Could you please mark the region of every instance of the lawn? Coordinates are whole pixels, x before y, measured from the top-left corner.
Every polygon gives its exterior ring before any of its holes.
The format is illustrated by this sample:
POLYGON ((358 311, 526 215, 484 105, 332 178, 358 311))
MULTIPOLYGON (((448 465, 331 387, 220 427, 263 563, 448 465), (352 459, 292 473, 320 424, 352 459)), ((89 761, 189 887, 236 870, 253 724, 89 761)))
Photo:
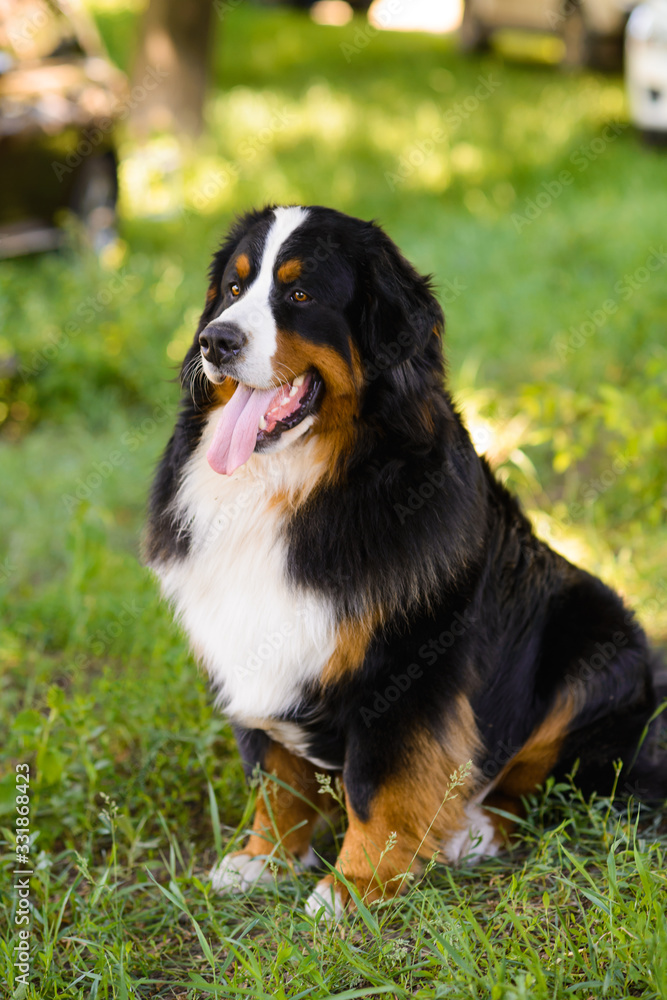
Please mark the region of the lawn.
MULTIPOLYGON (((642 147, 629 126, 621 78, 565 73, 542 61, 512 61, 500 52, 466 59, 443 37, 371 32, 362 18, 343 28, 320 28, 295 11, 228 4, 218 27, 206 136, 179 169, 169 136, 140 153, 123 139, 121 242, 100 262, 76 247, 66 253, 4 263, 0 268, 1 486, 0 596, 4 625, 0 648, 0 826, 2 842, 0 965, 9 996, 30 998, 291 997, 667 998, 667 827, 660 815, 621 800, 584 801, 569 787, 551 785, 533 799, 513 852, 469 868, 433 867, 399 904, 360 912, 334 931, 314 931, 300 910, 316 876, 290 877, 236 899, 215 897, 205 879, 212 862, 249 823, 243 775, 228 724, 213 711, 207 687, 137 554, 151 471, 170 433, 178 401, 177 370, 205 297, 207 260, 234 212, 269 201, 325 203, 382 223, 420 270, 434 274, 448 321, 447 347, 452 383, 477 444, 521 497, 542 538, 622 590, 657 645, 667 645, 666 492, 667 404, 667 159, 642 147), (32 985, 17 984, 18 896, 14 889, 15 763, 30 766, 32 985)), ((114 59, 127 68, 137 14, 100 4, 99 23, 114 59)), ((340 830, 323 833, 319 850, 331 862, 340 830)))

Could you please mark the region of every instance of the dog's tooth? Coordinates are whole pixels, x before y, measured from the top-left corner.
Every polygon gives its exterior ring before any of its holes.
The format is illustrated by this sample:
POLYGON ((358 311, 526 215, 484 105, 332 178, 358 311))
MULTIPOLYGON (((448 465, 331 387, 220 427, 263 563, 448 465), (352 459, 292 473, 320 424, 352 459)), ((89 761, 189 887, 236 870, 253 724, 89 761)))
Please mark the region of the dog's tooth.
POLYGON ((297 388, 299 387, 304 383, 305 379, 305 374, 302 374, 293 380, 292 386, 297 388))
POLYGON ((267 422, 264 416, 261 416, 259 422, 259 429, 262 430, 266 429, 267 425, 267 422))
POLYGON ((294 385, 293 386, 290 390, 289 394, 289 398, 292 398, 297 394, 299 386, 294 385))

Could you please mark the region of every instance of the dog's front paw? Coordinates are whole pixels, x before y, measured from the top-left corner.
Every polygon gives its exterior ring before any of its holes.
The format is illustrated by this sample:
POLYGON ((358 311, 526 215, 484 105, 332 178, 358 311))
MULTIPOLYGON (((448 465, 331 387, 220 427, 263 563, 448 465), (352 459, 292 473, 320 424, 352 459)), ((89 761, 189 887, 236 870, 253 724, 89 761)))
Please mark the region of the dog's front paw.
POLYGON ((272 875, 268 866, 271 857, 264 855, 254 856, 241 852, 228 855, 217 865, 212 870, 209 877, 214 890, 221 892, 244 892, 254 885, 260 883, 271 883, 272 875))
POLYGON ((327 923, 333 923, 339 920, 344 913, 345 905, 340 891, 341 887, 335 885, 332 876, 327 876, 321 880, 308 898, 305 905, 305 911, 308 916, 318 921, 322 920, 327 923))

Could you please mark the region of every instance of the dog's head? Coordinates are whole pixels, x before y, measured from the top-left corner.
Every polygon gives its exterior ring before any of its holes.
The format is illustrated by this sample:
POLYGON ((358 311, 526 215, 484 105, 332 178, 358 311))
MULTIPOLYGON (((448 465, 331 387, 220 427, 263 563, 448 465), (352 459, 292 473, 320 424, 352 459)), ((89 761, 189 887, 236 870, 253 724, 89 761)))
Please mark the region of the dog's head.
POLYGON ((426 278, 420 277, 379 227, 322 207, 278 207, 247 214, 235 224, 213 261, 207 301, 192 348, 184 362, 184 375, 200 365, 217 402, 226 402, 207 458, 218 473, 230 474, 256 451, 275 451, 289 446, 312 429, 312 433, 337 435, 342 449, 361 417, 370 388, 389 390, 399 408, 421 359, 428 354, 430 367, 436 365, 444 319, 426 278))

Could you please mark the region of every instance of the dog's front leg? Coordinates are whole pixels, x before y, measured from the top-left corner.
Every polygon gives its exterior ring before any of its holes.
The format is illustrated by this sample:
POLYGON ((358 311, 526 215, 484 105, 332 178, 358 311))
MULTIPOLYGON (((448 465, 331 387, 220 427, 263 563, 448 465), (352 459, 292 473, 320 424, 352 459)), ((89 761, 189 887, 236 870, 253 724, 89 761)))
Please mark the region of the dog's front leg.
MULTIPOLYGON (((448 838, 465 826, 464 802, 470 793, 472 777, 468 763, 472 756, 467 757, 465 744, 459 744, 455 753, 422 729, 408 738, 397 767, 384 774, 380 781, 372 781, 383 753, 377 748, 392 746, 382 740, 372 741, 372 752, 378 755, 374 760, 367 744, 352 742, 346 754, 346 765, 343 773, 349 824, 336 865, 337 869, 365 902, 393 896, 408 888, 410 874, 419 871, 424 861, 439 853, 448 838)), ((349 889, 334 875, 329 875, 320 881, 306 904, 306 912, 313 917, 322 915, 329 919, 340 915, 349 901, 349 889)))
POLYGON ((272 881, 268 861, 277 857, 292 864, 296 861, 303 866, 311 866, 317 862, 310 847, 312 832, 319 815, 333 806, 330 796, 318 794, 320 786, 315 773, 324 770, 290 752, 280 744, 269 739, 262 732, 260 765, 269 777, 262 782, 258 793, 252 831, 247 842, 241 850, 229 854, 210 872, 214 888, 222 891, 230 889, 242 891, 258 881, 272 881))

